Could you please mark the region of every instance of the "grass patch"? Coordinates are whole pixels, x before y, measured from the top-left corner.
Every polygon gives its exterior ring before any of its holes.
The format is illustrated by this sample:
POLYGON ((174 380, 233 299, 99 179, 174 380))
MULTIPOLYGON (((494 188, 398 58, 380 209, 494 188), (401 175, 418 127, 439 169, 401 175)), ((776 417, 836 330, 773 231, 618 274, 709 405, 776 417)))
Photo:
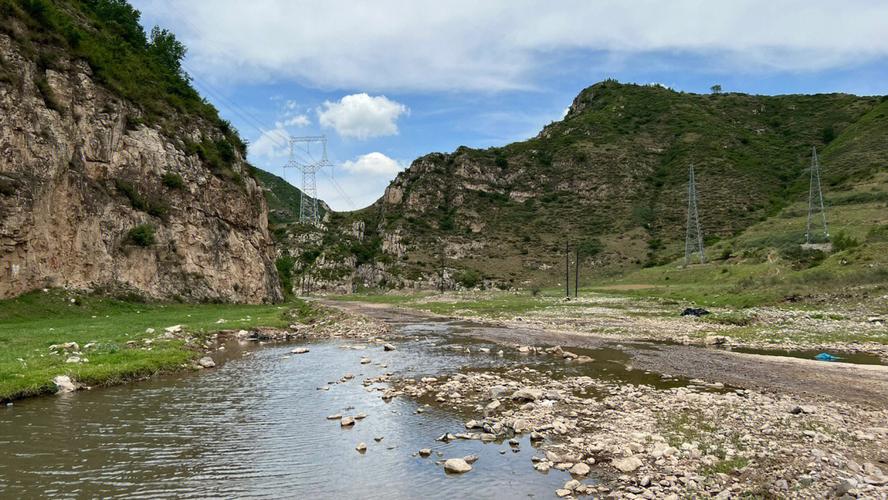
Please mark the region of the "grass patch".
MULTIPOLYGON (((0 301, 0 401, 54 392, 55 388, 51 381, 56 375, 68 375, 80 382, 92 385, 112 384, 182 367, 199 354, 179 340, 156 340, 165 327, 180 324, 191 334, 202 336, 224 329, 243 329, 262 326, 283 327, 291 322, 290 307, 303 308, 305 303, 299 301, 286 305, 239 305, 148 303, 52 290, 48 292, 33 292, 14 299, 0 301), (65 355, 50 354, 49 345, 77 341, 89 363, 67 364, 65 355), (150 347, 143 342, 148 339, 154 340, 150 347), (154 334, 145 333, 148 328, 156 329, 154 334), (86 344, 95 344, 87 350, 86 344)), ((317 318, 322 312, 314 311, 312 315, 317 318)), ((308 316, 300 313, 296 317, 303 318, 308 316)))

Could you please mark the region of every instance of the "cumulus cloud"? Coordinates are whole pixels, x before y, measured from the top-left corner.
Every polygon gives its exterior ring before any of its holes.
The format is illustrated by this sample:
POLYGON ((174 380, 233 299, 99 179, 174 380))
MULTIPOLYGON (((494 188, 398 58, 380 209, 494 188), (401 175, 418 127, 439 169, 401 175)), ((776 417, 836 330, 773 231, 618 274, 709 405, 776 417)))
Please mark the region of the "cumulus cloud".
POLYGON ((662 52, 706 55, 724 71, 804 71, 838 67, 888 57, 888 1, 861 0, 838 3, 831 0, 744 0, 715 2, 643 0, 564 0, 543 6, 532 0, 373 1, 241 0, 133 0, 151 21, 172 27, 189 48, 189 65, 204 75, 229 80, 266 81, 288 79, 323 88, 359 88, 373 90, 496 90, 531 87, 549 64, 558 64, 559 53, 580 50, 591 52, 586 67, 620 63, 622 57, 662 52))
POLYGON ((362 139, 381 136, 394 135, 398 133, 397 120, 400 116, 408 112, 408 107, 382 96, 370 96, 365 93, 344 96, 337 102, 326 101, 317 111, 319 122, 322 127, 335 129, 340 136, 362 139))
POLYGON ((356 160, 349 160, 342 163, 342 169, 353 174, 364 174, 368 175, 392 177, 405 168, 404 165, 380 152, 373 152, 359 156, 356 160))
POLYGON ((275 124, 277 128, 284 128, 290 126, 301 127, 305 127, 311 124, 311 120, 307 115, 303 114, 299 114, 297 115, 291 116, 279 121, 275 124))

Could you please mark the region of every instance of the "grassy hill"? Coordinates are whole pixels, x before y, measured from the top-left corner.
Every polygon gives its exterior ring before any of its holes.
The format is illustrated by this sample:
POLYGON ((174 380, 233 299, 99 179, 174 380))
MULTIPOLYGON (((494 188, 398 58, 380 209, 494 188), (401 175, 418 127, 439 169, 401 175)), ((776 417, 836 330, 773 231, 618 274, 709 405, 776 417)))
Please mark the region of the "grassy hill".
POLYGON ((468 273, 501 286, 551 286, 563 280, 564 241, 580 245, 584 253, 583 274, 597 280, 619 278, 661 266, 672 268, 683 254, 686 214, 686 185, 689 165, 695 165, 703 229, 711 255, 723 261, 753 263, 781 258, 794 271, 834 259, 802 252, 811 148, 816 146, 821 158, 824 187, 833 234, 849 238, 862 253, 880 238, 888 192, 882 173, 888 170, 888 102, 885 98, 834 94, 766 96, 739 94, 689 94, 661 87, 604 81, 582 91, 563 120, 547 125, 536 138, 498 148, 480 150, 462 147, 449 154, 435 153, 419 158, 393 181, 383 198, 365 210, 336 216, 327 229, 341 233, 359 220, 376 239, 397 242, 404 249, 397 255, 377 244, 375 256, 388 258, 383 266, 390 275, 408 281, 437 275, 442 252, 455 280, 468 273))

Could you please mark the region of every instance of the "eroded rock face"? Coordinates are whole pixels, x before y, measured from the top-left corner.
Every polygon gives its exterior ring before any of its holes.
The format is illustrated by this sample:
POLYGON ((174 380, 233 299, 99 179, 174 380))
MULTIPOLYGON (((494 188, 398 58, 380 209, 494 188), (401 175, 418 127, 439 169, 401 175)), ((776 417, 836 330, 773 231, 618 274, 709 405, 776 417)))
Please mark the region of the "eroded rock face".
POLYGON ((172 138, 156 129, 129 122, 141 112, 94 82, 89 67, 83 62, 63 60, 53 69, 42 70, 22 53, 14 40, 0 33, 0 53, 6 66, 22 77, 18 82, 0 82, 0 287, 0 299, 40 287, 61 286, 84 289, 123 288, 151 297, 250 302, 266 302, 281 299, 273 258, 272 242, 267 229, 267 208, 260 188, 247 172, 247 166, 239 156, 231 166, 242 182, 215 176, 196 154, 185 154, 185 141, 217 140, 222 132, 199 119, 188 120, 172 138), (164 205, 164 214, 154 214, 132 202, 121 187, 121 181, 164 205), (155 228, 154 244, 144 246, 134 245, 127 235, 132 228, 147 223, 155 228), (35 82, 44 76, 58 105, 48 106, 35 82), (183 182, 179 188, 163 184, 164 174, 179 176, 183 182))

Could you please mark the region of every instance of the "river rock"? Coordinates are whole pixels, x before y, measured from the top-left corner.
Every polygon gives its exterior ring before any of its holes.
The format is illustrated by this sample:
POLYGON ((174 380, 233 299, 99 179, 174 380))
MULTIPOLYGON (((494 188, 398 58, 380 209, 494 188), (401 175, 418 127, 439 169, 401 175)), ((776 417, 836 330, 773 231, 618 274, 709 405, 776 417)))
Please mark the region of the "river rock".
POLYGON ((337 414, 330 415, 326 417, 326 419, 331 420, 338 420, 342 418, 342 415, 337 413, 337 414))
POLYGON ((501 404, 499 400, 493 400, 493 401, 489 403, 486 407, 487 411, 492 411, 497 409, 499 408, 501 404))
POLYGON ((383 345, 384 352, 385 351, 392 351, 396 350, 396 347, 394 345, 387 343, 383 345))
POLYGON ((296 354, 304 354, 310 352, 309 348, 303 347, 295 347, 291 352, 291 353, 296 354))
POLYGON ((632 456, 624 458, 616 459, 612 460, 611 465, 622 472, 627 473, 635 471, 643 465, 642 461, 637 457, 632 456))
POLYGON ((479 459, 478 455, 471 454, 473 455, 468 455, 464 457, 463 458, 464 461, 469 464, 473 464, 475 462, 479 459))
POLYGON ((361 365, 362 364, 367 364, 371 363, 371 359, 364 357, 360 360, 361 365))
POLYGON ((555 494, 559 497, 564 497, 568 496, 572 494, 572 491, 567 489, 561 488, 560 489, 556 489, 555 494))
POLYGON ((588 475, 591 469, 587 464, 581 462, 576 464, 569 469, 569 473, 573 475, 580 476, 584 476, 588 475))
POLYGON ((197 361, 198 365, 204 368, 212 368, 216 366, 215 361, 214 363, 213 359, 208 356, 204 356, 197 361))
POLYGON ((459 458, 453 458, 445 461, 444 466, 445 471, 449 473, 455 473, 459 474, 468 472, 472 470, 472 466, 463 459, 459 458))
POLYGON ((76 391, 77 387, 74 383, 69 376, 64 375, 60 375, 53 378, 53 382, 57 388, 57 393, 67 393, 76 391))
POLYGON ((369 415, 365 414, 367 413, 361 412, 354 416, 355 421, 356 420, 361 420, 367 417, 369 415))
POLYGON ((432 450, 428 448, 423 448, 425 449, 420 449, 418 452, 419 456, 425 458, 430 456, 432 452, 432 450))
POLYGON ((360 453, 362 453, 366 452, 367 448, 367 445, 363 442, 359 442, 355 449, 360 453))
POLYGON ((520 418, 513 420, 512 427, 513 431, 518 434, 524 433, 530 431, 532 428, 530 424, 527 420, 520 418))
POLYGON ((355 423, 355 419, 352 417, 345 417, 340 420, 340 424, 342 427, 346 427, 353 426, 355 423))
POLYGON ((541 398, 543 394, 542 390, 530 388, 523 388, 514 392, 511 396, 513 400, 520 401, 535 401, 541 398))

